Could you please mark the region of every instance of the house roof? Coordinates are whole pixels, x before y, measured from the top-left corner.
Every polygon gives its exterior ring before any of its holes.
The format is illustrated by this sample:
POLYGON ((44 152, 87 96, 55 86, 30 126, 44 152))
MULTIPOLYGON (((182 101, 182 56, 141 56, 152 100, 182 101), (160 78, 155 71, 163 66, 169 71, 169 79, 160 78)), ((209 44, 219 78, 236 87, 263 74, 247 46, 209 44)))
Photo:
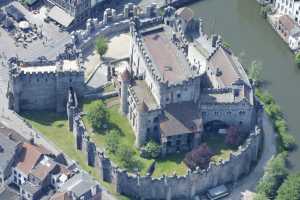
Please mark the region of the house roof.
POLYGON ((158 72, 163 80, 167 81, 171 84, 175 84, 183 81, 187 79, 193 75, 192 71, 190 69, 189 64, 184 54, 178 48, 175 44, 171 39, 172 33, 171 29, 167 26, 163 26, 159 25, 161 26, 152 27, 152 29, 146 30, 142 33, 143 39, 145 46, 146 51, 148 51, 150 58, 158 72))
POLYGON ((51 200, 72 200, 71 193, 72 192, 58 192, 54 194, 50 199, 51 200))
POLYGON ((34 194, 41 190, 41 188, 42 190, 41 185, 38 184, 36 185, 28 181, 27 182, 23 184, 20 186, 23 190, 27 192, 27 193, 34 194))
POLYGON ((208 59, 208 64, 210 68, 214 71, 217 77, 218 82, 221 87, 228 87, 232 85, 234 83, 238 81, 242 80, 248 85, 250 85, 248 78, 242 66, 238 61, 237 59, 229 50, 222 46, 219 46, 212 56, 208 59))
POLYGON ((161 135, 164 137, 172 136, 191 133, 199 132, 203 128, 202 123, 202 119, 200 115, 196 104, 192 102, 184 102, 180 103, 176 103, 167 105, 164 112, 164 117, 161 119, 160 124, 161 135))
POLYGON ((42 181, 46 178, 51 171, 55 168, 56 164, 55 162, 48 157, 47 156, 43 156, 43 159, 31 170, 31 174, 38 178, 42 181))
POLYGON ((20 143, 12 140, 8 137, 2 134, 0 134, 0 170, 4 170, 6 169, 8 165, 14 157, 16 152, 17 147, 20 143))
POLYGON ((279 24, 280 22, 289 33, 295 26, 295 22, 287 15, 283 15, 279 17, 279 24))
POLYGON ((28 175, 29 173, 37 163, 43 154, 46 154, 50 152, 48 152, 44 149, 42 147, 38 146, 28 143, 24 143, 22 147, 22 151, 17 164, 16 167, 19 170, 28 175))
POLYGON ((56 6, 55 6, 49 11, 48 16, 49 17, 65 27, 67 27, 73 22, 74 18, 74 17, 70 15, 60 8, 56 6))
POLYGON ((182 18, 186 21, 188 22, 189 21, 193 19, 194 15, 193 10, 191 8, 185 7, 181 7, 183 8, 180 8, 174 13, 178 16, 182 18))
POLYGON ((69 191, 73 192, 76 197, 80 197, 81 196, 92 189, 98 185, 98 183, 91 178, 91 176, 84 172, 82 172, 77 174, 76 174, 63 184, 61 188, 60 189, 59 188, 60 192, 64 192, 69 191))

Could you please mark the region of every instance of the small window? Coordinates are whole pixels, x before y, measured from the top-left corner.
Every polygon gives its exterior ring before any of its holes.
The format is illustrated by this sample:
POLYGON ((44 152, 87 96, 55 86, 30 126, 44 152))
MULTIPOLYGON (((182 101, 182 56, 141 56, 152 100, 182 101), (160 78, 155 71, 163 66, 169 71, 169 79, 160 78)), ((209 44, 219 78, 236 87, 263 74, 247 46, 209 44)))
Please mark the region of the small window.
POLYGON ((181 94, 177 94, 177 98, 181 98, 181 94))

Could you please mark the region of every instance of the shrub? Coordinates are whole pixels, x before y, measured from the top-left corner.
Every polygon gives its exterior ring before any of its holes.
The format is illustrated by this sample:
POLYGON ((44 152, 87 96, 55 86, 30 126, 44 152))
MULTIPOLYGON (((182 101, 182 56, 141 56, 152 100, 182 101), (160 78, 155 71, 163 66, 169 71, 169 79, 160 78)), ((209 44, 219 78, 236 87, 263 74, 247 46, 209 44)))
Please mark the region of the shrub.
POLYGON ((287 130, 287 126, 286 121, 282 118, 280 119, 275 120, 275 127, 276 131, 281 133, 282 132, 286 132, 287 130))
POLYGON ((161 149, 159 144, 152 140, 150 141, 142 148, 142 152, 141 156, 147 158, 157 158, 160 154, 161 149))
POLYGON ((287 132, 280 132, 279 135, 280 133, 280 138, 284 149, 288 151, 289 151, 293 150, 296 146, 296 141, 294 137, 294 136, 287 132))
POLYGON ((299 200, 300 198, 300 173, 296 173, 298 174, 292 174, 288 176, 288 177, 283 183, 280 187, 277 193, 278 193, 276 200, 299 200))
POLYGON ((253 200, 268 200, 268 198, 262 194, 255 194, 255 196, 253 200))
POLYGON ((191 152, 187 153, 184 159, 184 163, 191 169, 196 169, 194 168, 199 167, 203 169, 207 167, 210 161, 212 154, 207 144, 205 143, 192 150, 191 152))
POLYGON ((119 140, 120 135, 119 131, 118 131, 114 129, 110 131, 106 134, 108 134, 106 138, 105 139, 106 144, 106 148, 109 152, 114 153, 116 153, 118 149, 118 147, 120 143, 120 138, 119 140))
POLYGON ((270 199, 272 199, 276 196, 276 192, 279 187, 282 183, 285 178, 287 177, 288 171, 286 167, 286 160, 287 154, 288 153, 284 152, 279 154, 278 155, 268 162, 267 167, 265 171, 265 173, 261 180, 259 182, 256 189, 258 193, 263 195, 270 199))
POLYGON ((232 146, 238 146, 239 144, 240 138, 238 130, 236 127, 230 127, 225 131, 227 132, 226 136, 225 141, 226 144, 232 146))
POLYGON ((120 161, 121 165, 125 168, 132 169, 135 167, 135 163, 138 161, 134 158, 134 152, 130 146, 123 144, 121 144, 118 148, 117 152, 117 156, 120 161))
POLYGON ((97 38, 96 41, 96 48, 97 52, 100 56, 101 57, 107 52, 108 48, 108 41, 105 37, 101 36, 97 38))
POLYGON ((106 111, 105 106, 103 102, 104 101, 98 100, 100 101, 93 101, 91 105, 87 111, 87 118, 88 120, 91 124, 93 129, 97 130, 101 130, 102 129, 104 124, 107 122, 108 114, 107 109, 106 111))
POLYGON ((299 52, 295 54, 294 61, 299 67, 300 63, 300 52, 299 52))

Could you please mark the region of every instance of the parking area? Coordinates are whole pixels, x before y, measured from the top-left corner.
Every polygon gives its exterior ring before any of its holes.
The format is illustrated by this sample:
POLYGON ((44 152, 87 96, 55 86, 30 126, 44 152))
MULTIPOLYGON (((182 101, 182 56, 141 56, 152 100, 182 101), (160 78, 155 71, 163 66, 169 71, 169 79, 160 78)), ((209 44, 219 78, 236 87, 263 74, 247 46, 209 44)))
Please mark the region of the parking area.
POLYGON ((18 56, 19 57, 26 60, 30 60, 34 59, 43 55, 50 59, 56 57, 58 52, 63 51, 65 45, 71 41, 71 37, 69 33, 61 30, 57 25, 52 22, 44 22, 47 15, 48 10, 45 6, 39 8, 38 10, 30 11, 18 2, 15 1, 10 4, 20 11, 24 16, 24 20, 18 22, 11 17, 8 17, 10 21, 13 21, 15 28, 9 31, 5 28, 0 28, 0 41, 2 45, 0 47, 0 55, 4 53, 6 57, 18 56), (27 25, 31 28, 26 28, 27 25))

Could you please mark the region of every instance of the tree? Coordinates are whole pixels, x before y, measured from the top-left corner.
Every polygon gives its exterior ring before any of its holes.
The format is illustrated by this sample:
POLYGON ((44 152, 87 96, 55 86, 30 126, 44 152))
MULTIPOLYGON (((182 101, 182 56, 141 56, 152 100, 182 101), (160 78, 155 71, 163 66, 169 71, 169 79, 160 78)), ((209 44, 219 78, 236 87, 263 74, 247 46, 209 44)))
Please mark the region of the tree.
POLYGON ((97 38, 96 41, 96 48, 97 52, 100 56, 101 57, 107 52, 108 48, 108 41, 105 37, 101 36, 97 38))
POLYGON ((142 156, 146 158, 157 158, 159 156, 160 152, 161 148, 160 150, 160 145, 154 141, 152 140, 148 142, 142 149, 142 156))
POLYGON ((191 152, 187 153, 184 159, 184 162, 189 168, 194 169, 198 166, 199 167, 203 169, 208 167, 212 154, 207 144, 205 143, 192 150, 191 152))
POLYGON ((262 64, 260 62, 254 61, 251 64, 251 65, 249 73, 249 77, 253 80, 257 82, 259 82, 261 79, 262 64))
POLYGON ((268 198, 262 194, 255 194, 254 199, 255 200, 268 200, 268 198))
POLYGON ((287 132, 279 132, 280 137, 284 150, 291 151, 296 147, 296 141, 294 137, 294 136, 287 132))
POLYGON ((125 144, 121 144, 118 149, 117 152, 117 156, 120 161, 121 165, 126 168, 131 169, 133 169, 134 168, 137 161, 134 157, 134 152, 131 147, 125 144))
POLYGON ((300 52, 299 52, 295 54, 294 61, 299 67, 300 65, 300 52))
POLYGON ((234 127, 233 126, 229 127, 226 131, 226 135, 225 142, 227 145, 236 146, 239 144, 240 138, 239 133, 237 127, 234 127))
POLYGON ((120 143, 120 138, 119 140, 120 134, 118 130, 114 129, 112 130, 107 133, 107 137, 105 138, 106 146, 107 150, 112 153, 116 153, 118 149, 118 147, 120 143))
POLYGON ((92 102, 90 107, 88 108, 87 113, 87 118, 88 120, 91 124, 93 129, 98 131, 102 129, 104 124, 107 122, 108 114, 107 110, 105 108, 105 104, 102 102, 104 101, 98 100, 100 101, 96 101, 92 102))
POLYGON ((279 187, 287 176, 288 175, 288 171, 286 167, 286 160, 287 154, 288 153, 284 152, 279 154, 278 155, 268 162, 266 170, 264 175, 257 185, 257 192, 265 196, 269 199, 274 199, 276 195, 276 192, 279 187))
POLYGON ((300 174, 299 172, 296 174, 292 174, 288 176, 288 177, 283 183, 278 190, 276 200, 299 200, 300 198, 300 174))

